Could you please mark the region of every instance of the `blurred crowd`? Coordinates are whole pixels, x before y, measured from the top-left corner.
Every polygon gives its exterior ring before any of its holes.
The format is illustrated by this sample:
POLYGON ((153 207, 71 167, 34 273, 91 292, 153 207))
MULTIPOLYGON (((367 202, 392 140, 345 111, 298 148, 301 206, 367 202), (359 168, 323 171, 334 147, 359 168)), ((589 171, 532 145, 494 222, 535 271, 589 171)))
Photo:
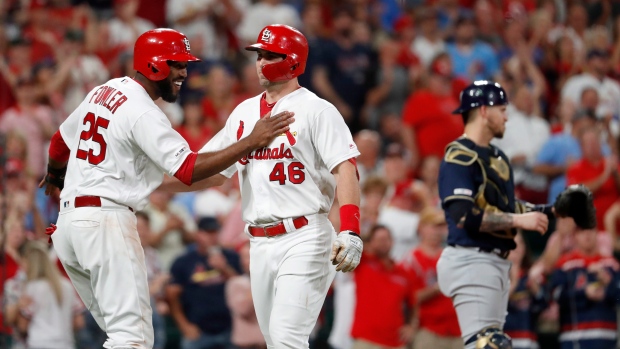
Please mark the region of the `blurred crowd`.
MULTIPOLYGON (((474 80, 491 79, 500 82, 510 97, 505 138, 493 141, 511 158, 518 198, 537 204, 551 203, 565 186, 582 182, 594 192, 598 228, 583 232, 569 218, 553 221, 546 236, 525 232, 517 236, 518 248, 512 253, 511 292, 506 328, 521 348, 571 348, 578 341, 581 349, 615 347, 617 335, 616 305, 619 295, 620 168, 619 164, 620 108, 620 1, 612 0, 0 0, 0 118, 2 173, 2 222, 0 348, 100 348, 106 338, 73 290, 44 233, 46 225, 57 221, 59 197, 46 197, 37 185, 45 173, 49 138, 91 89, 113 77, 132 76, 133 43, 139 34, 156 27, 172 27, 189 36, 192 52, 204 60, 191 64, 177 104, 155 101, 195 152, 222 128, 230 112, 244 99, 261 93, 253 55, 243 50, 266 24, 281 23, 299 28, 310 42, 310 57, 299 83, 336 106, 351 129, 361 154, 357 161, 362 189, 362 234, 366 243, 361 265, 351 274, 338 274, 313 334, 311 348, 462 348, 459 327, 450 300, 439 294, 434 268, 448 233, 438 197, 437 176, 445 145, 463 134, 462 118, 450 113, 459 105, 459 91, 474 80)), ((249 283, 249 243, 243 229, 238 181, 235 176, 223 186, 199 192, 171 195, 155 190, 147 209, 136 214, 149 274, 157 349, 266 348, 254 314, 249 283)), ((338 230, 338 203, 329 217, 338 230)))

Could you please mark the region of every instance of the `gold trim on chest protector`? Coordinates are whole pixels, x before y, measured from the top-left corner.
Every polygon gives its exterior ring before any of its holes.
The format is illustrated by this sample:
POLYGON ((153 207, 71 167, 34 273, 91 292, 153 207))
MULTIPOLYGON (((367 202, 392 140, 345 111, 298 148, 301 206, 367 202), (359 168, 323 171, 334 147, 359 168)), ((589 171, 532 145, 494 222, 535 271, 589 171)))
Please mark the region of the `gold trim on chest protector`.
POLYGON ((503 158, 499 157, 491 157, 490 160, 490 166, 504 181, 508 181, 510 177, 510 169, 507 163, 503 158))

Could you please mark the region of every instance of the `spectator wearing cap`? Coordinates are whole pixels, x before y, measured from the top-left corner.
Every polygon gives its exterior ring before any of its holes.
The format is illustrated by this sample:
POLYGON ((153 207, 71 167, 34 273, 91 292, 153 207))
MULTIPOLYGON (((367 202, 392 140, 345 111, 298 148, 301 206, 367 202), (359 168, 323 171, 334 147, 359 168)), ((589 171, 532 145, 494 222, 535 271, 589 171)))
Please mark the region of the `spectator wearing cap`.
POLYGON ((596 209, 597 227, 600 230, 604 230, 604 217, 607 211, 620 196, 620 177, 617 156, 613 154, 606 157, 604 156, 600 145, 601 141, 600 133, 598 129, 592 127, 585 130, 580 136, 580 142, 582 158, 570 166, 567 171, 567 185, 578 184, 583 184, 592 191, 594 199, 594 205, 596 209))
POLYGON ((438 25, 438 14, 436 10, 429 7, 417 11, 417 21, 419 24, 419 32, 411 46, 411 50, 418 56, 425 67, 429 67, 436 56, 445 51, 445 43, 438 25))
POLYGON ((416 29, 414 19, 409 15, 401 15, 394 23, 393 28, 394 36, 399 45, 398 50, 398 54, 396 58, 396 63, 404 68, 417 67, 420 65, 420 59, 411 48, 416 37, 416 29))
POLYGON ((447 227, 443 210, 436 207, 427 207, 421 213, 418 228, 419 245, 405 257, 401 264, 409 274, 409 278, 414 286, 417 309, 415 313, 417 317, 417 329, 413 348, 459 349, 463 347, 457 316, 450 299, 441 294, 437 282, 436 264, 443 250, 443 244, 447 236, 447 227))
POLYGON ((455 29, 454 42, 447 44, 446 49, 452 59, 453 67, 453 73, 457 76, 461 77, 470 81, 476 80, 493 79, 499 71, 499 60, 497 54, 491 46, 478 40, 477 37, 475 22, 471 15, 461 15, 456 23, 455 29))
POLYGON ((352 349, 383 349, 404 348, 411 340, 413 336, 414 326, 405 315, 404 308, 412 309, 415 302, 413 287, 404 268, 395 262, 390 256, 393 243, 388 227, 378 225, 372 228, 365 238, 365 246, 360 265, 354 271, 354 276, 356 287, 355 295, 356 303, 351 335, 354 339, 352 349))
POLYGON ((226 284, 229 279, 242 273, 238 255, 235 251, 221 248, 218 244, 218 234, 221 227, 215 217, 204 217, 199 220, 195 248, 189 248, 186 253, 175 260, 171 269, 171 281, 166 290, 167 297, 170 307, 171 314, 182 334, 181 349, 227 348, 230 346, 232 321, 230 311, 226 302, 225 290, 226 284))
MULTIPOLYGON (((566 172, 569 166, 582 158, 582 153, 579 141, 580 135, 587 129, 596 125, 596 117, 591 111, 585 110, 578 110, 572 117, 571 128, 570 133, 565 132, 554 135, 545 142, 537 156, 531 172, 546 176, 550 182, 547 200, 550 204, 554 203, 557 196, 566 186, 566 172)), ((605 156, 611 155, 611 151, 608 145, 603 143, 601 152, 605 156)))
POLYGON ((410 95, 403 109, 403 116, 402 139, 412 157, 410 165, 412 169, 416 169, 422 158, 432 155, 442 158, 446 145, 463 134, 464 127, 461 119, 451 114, 458 106, 458 99, 453 95, 452 84, 452 76, 450 70, 450 61, 439 56, 434 60, 429 73, 424 82, 424 87, 410 95))
POLYGON ((599 103, 596 112, 597 118, 608 118, 620 116, 620 84, 615 80, 606 76, 610 71, 609 56, 607 52, 595 49, 588 52, 583 74, 575 75, 567 80, 561 91, 562 100, 567 99, 578 105, 580 101, 583 91, 588 88, 593 88, 598 91, 599 103))

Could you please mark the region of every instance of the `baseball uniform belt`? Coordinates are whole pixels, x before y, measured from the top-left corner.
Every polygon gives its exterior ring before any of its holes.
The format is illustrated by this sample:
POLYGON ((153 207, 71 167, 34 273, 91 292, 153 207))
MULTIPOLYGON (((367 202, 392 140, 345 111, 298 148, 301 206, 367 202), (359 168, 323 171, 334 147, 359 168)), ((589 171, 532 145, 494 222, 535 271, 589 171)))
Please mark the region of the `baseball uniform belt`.
MULTIPOLYGON (((79 197, 75 197, 74 203, 74 207, 76 208, 83 207, 102 207, 102 204, 101 197, 97 196, 77 196, 79 197)), ((128 207, 129 210, 133 212, 133 209, 130 207, 128 207)))
MULTIPOLYGON (((254 237, 271 237, 276 236, 287 233, 286 225, 282 222, 281 222, 266 226, 249 226, 248 229, 249 233, 254 237)), ((292 222, 295 228, 295 229, 299 229, 307 225, 308 225, 308 219, 303 216, 292 219, 292 222)))
POLYGON ((478 250, 480 252, 488 253, 492 253, 498 256, 503 259, 507 258, 510 252, 510 250, 502 250, 498 248, 490 248, 476 247, 462 246, 453 244, 449 244, 449 246, 454 247, 470 248, 478 250))

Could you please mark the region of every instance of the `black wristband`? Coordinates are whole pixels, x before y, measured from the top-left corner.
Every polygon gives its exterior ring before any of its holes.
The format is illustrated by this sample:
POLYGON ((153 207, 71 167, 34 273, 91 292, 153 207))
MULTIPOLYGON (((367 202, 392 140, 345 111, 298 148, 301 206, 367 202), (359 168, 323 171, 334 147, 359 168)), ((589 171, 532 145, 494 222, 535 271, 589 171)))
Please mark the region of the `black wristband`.
POLYGON ((540 204, 542 205, 535 205, 535 210, 541 212, 550 217, 553 217, 553 205, 549 204, 544 205, 540 204))
POLYGON ((64 187, 64 181, 67 168, 66 166, 62 168, 56 168, 52 167, 48 164, 47 170, 48 172, 45 178, 45 181, 57 187, 62 190, 64 187))

